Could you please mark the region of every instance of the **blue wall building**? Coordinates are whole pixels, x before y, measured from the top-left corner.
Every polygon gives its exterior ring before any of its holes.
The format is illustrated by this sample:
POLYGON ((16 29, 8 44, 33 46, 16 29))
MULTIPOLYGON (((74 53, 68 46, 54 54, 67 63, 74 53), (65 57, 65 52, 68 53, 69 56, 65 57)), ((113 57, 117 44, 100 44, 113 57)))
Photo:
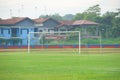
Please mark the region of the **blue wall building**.
MULTIPOLYGON (((39 19, 35 19, 33 20, 29 18, 25 17, 14 17, 10 19, 8 19, 0 20, 0 45, 27 45, 28 43, 28 33, 31 32, 36 32, 40 31, 38 32, 54 31, 56 30, 56 26, 60 25, 60 22, 57 21, 51 18, 39 19)), ((32 35, 33 37, 35 36, 33 35, 32 35)), ((34 43, 34 40, 33 41, 34 43)), ((32 44, 32 41, 31 42, 32 44)))
POLYGON ((14 17, 14 18, 2 20, 0 20, 0 38, 1 42, 0 40, 0 45, 27 45, 27 39, 26 38, 28 37, 28 33, 30 32, 34 32, 35 27, 34 26, 35 21, 34 23, 34 21, 26 17, 27 18, 22 18, 14 17), (2 41, 3 40, 5 41, 2 41))

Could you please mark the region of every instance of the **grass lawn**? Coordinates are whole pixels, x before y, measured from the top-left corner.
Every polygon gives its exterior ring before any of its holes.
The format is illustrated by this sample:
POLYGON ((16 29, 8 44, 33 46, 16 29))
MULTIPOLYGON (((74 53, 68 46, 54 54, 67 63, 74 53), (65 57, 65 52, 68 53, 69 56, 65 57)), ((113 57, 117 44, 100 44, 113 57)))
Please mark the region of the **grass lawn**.
POLYGON ((0 80, 120 80, 120 54, 82 54, 80 55, 69 53, 62 54, 58 53, 54 54, 50 52, 39 53, 37 52, 33 52, 30 54, 25 53, 27 52, 0 52, 0 80))

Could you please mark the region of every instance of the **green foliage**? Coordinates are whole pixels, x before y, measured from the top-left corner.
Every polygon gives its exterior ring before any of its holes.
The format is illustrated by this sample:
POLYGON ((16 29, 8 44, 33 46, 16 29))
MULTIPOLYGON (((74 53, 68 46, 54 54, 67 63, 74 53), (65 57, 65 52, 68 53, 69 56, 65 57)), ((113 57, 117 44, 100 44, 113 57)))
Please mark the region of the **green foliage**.
MULTIPOLYGON (((40 42, 41 44, 52 45, 59 45, 63 44, 68 45, 66 44, 70 45, 73 44, 77 44, 78 46, 79 42, 78 44, 79 40, 78 42, 79 38, 78 35, 71 35, 65 39, 56 40, 52 39, 45 39, 44 37, 43 41, 43 43, 41 39, 40 42)), ((81 40, 81 44, 85 45, 86 44, 100 44, 100 38, 82 38, 81 40)), ((120 37, 118 38, 102 38, 101 41, 102 44, 120 44, 120 37)))
POLYGON ((52 18, 58 20, 62 20, 62 16, 60 16, 57 12, 56 14, 50 15, 42 15, 38 17, 41 18, 52 18))
POLYGON ((78 13, 74 16, 74 20, 83 20, 84 18, 84 14, 82 13, 78 13))
POLYGON ((95 21, 97 17, 101 16, 100 15, 100 12, 101 10, 99 6, 100 5, 95 5, 91 7, 90 7, 82 13, 77 13, 74 18, 74 20, 88 20, 95 21))
POLYGON ((86 39, 82 39, 81 42, 83 44, 100 44, 100 39, 94 39, 84 38, 86 39))
POLYGON ((94 16, 100 15, 101 13, 101 9, 99 5, 97 5, 99 4, 95 5, 91 7, 90 7, 84 12, 88 13, 95 14, 94 16))
MULTIPOLYGON (((102 38, 101 41, 102 44, 120 44, 120 38, 106 38, 108 39, 102 38)), ((99 38, 97 39, 87 38, 85 38, 81 40, 81 44, 100 44, 100 39, 99 38)))
POLYGON ((74 16, 73 14, 67 14, 63 16, 63 20, 69 20, 69 21, 73 20, 74 16))
POLYGON ((116 37, 120 37, 119 33, 120 33, 120 25, 119 25, 120 23, 119 22, 120 21, 120 17, 118 15, 117 16, 115 12, 106 12, 105 14, 103 14, 103 16, 101 16, 101 18, 100 17, 98 21, 101 24, 99 30, 101 30, 102 34, 104 38, 116 38, 116 37), (102 29, 104 29, 104 31, 102 31, 102 29), (104 33, 103 33, 104 32, 104 33))
MULTIPOLYGON (((84 19, 94 21, 99 23, 99 32, 101 32, 102 37, 107 38, 115 38, 120 37, 119 33, 120 35, 120 9, 119 9, 115 12, 107 12, 102 15, 100 15, 100 10, 99 5, 94 5, 96 6, 90 7, 85 11, 82 13, 78 13, 74 16, 74 20, 83 20, 84 19)), ((95 30, 92 30, 89 32, 94 33, 95 30)), ((89 28, 92 29, 92 27, 89 28)))
POLYGON ((78 34, 71 34, 67 37, 66 41, 78 41, 79 39, 78 35, 79 36, 78 34))
POLYGON ((112 38, 104 39, 103 37, 102 41, 102 44, 120 44, 120 37, 118 38, 112 38))

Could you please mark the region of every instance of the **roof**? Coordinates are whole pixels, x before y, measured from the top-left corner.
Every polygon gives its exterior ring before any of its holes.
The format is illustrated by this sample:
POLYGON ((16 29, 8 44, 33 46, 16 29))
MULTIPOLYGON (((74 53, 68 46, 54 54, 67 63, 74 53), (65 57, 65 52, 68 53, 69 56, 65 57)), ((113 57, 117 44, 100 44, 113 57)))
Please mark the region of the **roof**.
POLYGON ((39 18, 38 19, 34 19, 32 20, 36 23, 42 23, 48 20, 50 18, 39 18))
POLYGON ((39 19, 34 19, 32 20, 36 23, 42 23, 46 21, 51 19, 59 23, 60 23, 60 22, 52 18, 37 18, 39 19))
POLYGON ((64 25, 65 26, 69 26, 73 24, 73 21, 70 21, 62 20, 58 22, 60 22, 61 23, 57 26, 56 27, 56 28, 61 27, 64 25))
POLYGON ((69 21, 63 20, 58 22, 62 23, 60 24, 67 25, 72 25, 73 23, 73 21, 69 21))
POLYGON ((26 19, 28 18, 26 17, 15 17, 8 19, 4 19, 0 20, 0 25, 13 25, 26 19))
MULTIPOLYGON (((98 23, 92 21, 88 21, 88 20, 66 21, 66 20, 58 21, 52 18, 38 18, 38 19, 34 19, 32 21, 34 21, 35 23, 44 23, 46 21, 51 19, 59 23, 59 25, 55 27, 60 27, 65 25, 65 26, 69 26, 70 25, 76 26, 76 25, 98 25, 98 23)), ((9 19, 0 19, 0 25, 13 25, 18 23, 26 19, 30 19, 28 17, 14 17, 9 19)), ((31 19, 30 20, 31 20, 31 19)))
POLYGON ((86 20, 79 20, 75 21, 72 25, 98 25, 98 23, 92 21, 86 20))

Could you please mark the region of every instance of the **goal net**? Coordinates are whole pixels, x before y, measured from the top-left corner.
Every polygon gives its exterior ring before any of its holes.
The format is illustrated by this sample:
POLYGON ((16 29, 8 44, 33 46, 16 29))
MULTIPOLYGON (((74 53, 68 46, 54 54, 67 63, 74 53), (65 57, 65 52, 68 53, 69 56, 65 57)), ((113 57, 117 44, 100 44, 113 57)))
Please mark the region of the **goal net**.
POLYGON ((81 42, 80 44, 80 32, 78 31, 60 31, 58 32, 29 32, 28 37, 28 53, 32 52, 33 51, 48 52, 48 53, 51 52, 61 52, 59 53, 66 52, 70 52, 74 53, 72 52, 79 53, 79 55, 81 50, 80 46, 81 42))

